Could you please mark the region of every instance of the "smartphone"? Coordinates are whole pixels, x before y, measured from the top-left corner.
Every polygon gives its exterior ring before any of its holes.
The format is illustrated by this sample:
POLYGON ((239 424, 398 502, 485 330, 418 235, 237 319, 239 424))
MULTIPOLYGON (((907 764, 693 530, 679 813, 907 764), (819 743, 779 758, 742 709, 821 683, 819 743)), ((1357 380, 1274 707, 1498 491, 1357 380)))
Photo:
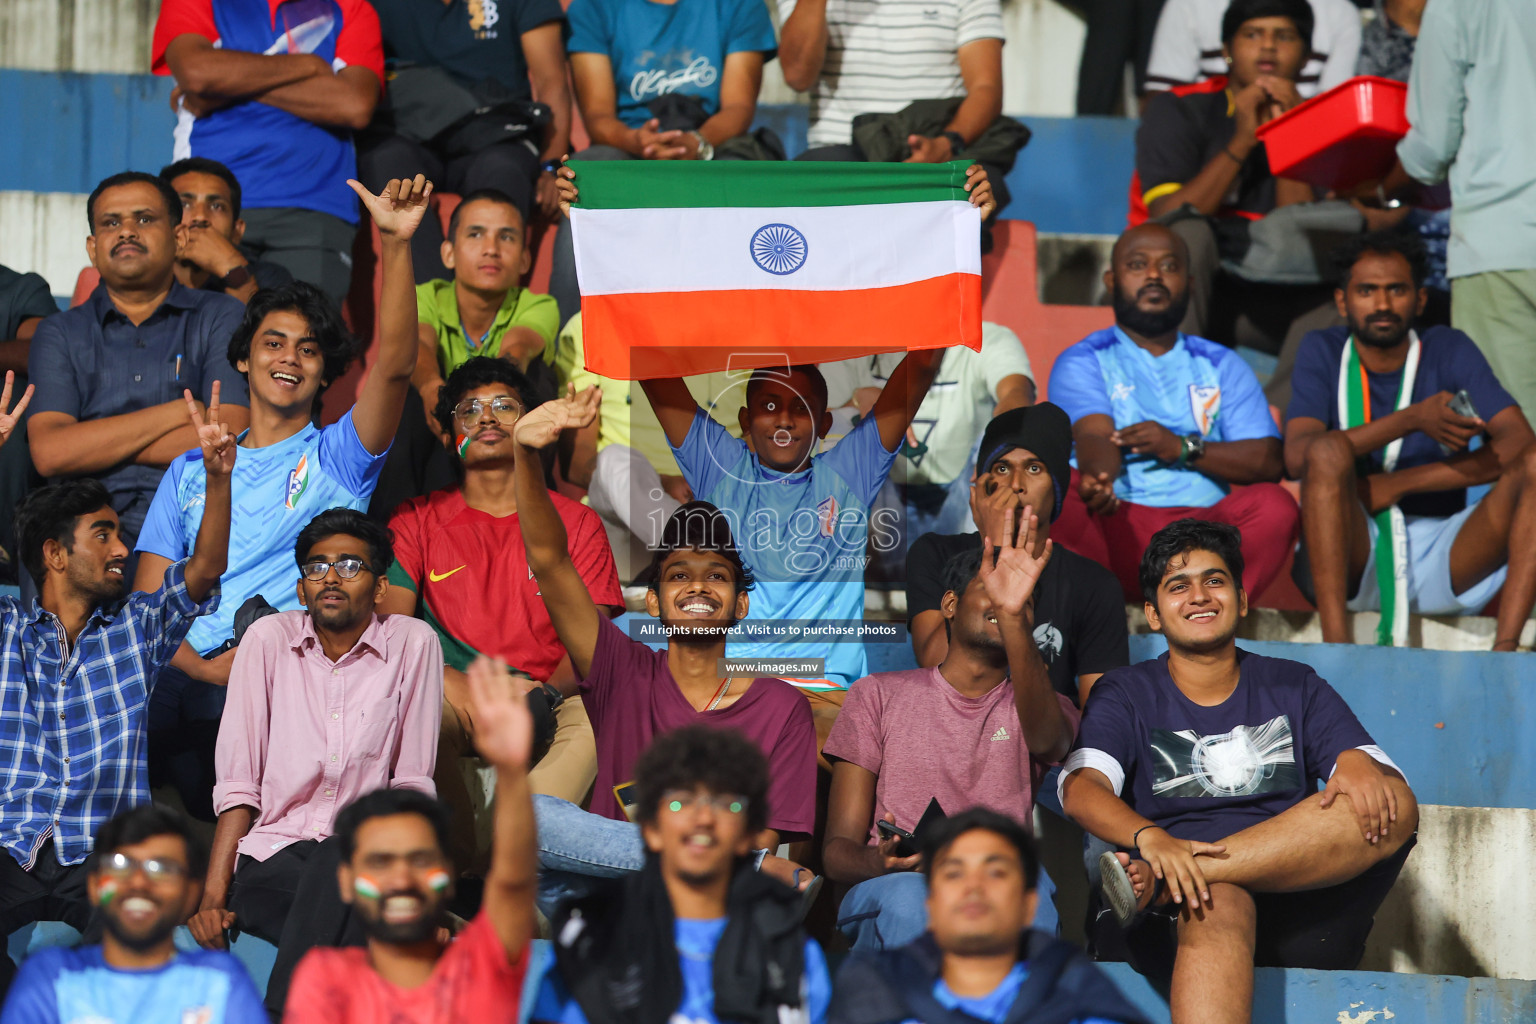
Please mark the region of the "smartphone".
POLYGON ((882 819, 876 823, 878 833, 883 837, 897 837, 899 841, 895 849, 896 855, 904 857, 911 856, 918 852, 916 846, 916 838, 912 833, 882 819))
MULTIPOLYGON (((1480 418, 1466 390, 1460 388, 1446 405, 1451 411, 1460 416, 1475 419, 1480 418)), ((1453 449, 1441 443, 1440 447, 1444 455, 1449 456, 1453 454, 1453 449)))

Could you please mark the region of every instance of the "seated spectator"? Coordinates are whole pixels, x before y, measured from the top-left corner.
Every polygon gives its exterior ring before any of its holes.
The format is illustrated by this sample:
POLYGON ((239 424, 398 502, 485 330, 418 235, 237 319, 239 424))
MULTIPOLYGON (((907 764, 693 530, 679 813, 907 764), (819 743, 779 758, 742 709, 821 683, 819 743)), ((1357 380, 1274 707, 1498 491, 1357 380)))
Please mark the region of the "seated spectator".
MULTIPOLYGON (((11 596, 0 597, 0 717, 7 746, 31 755, 13 757, 4 771, 0 831, 6 856, 0 858, 0 933, 7 934, 41 919, 60 920, 85 933, 91 917, 85 862, 98 829, 123 811, 151 802, 144 754, 149 700, 158 672, 170 659, 195 618, 216 610, 229 537, 230 477, 236 442, 220 415, 216 384, 206 422, 188 390, 182 407, 190 413, 209 480, 195 547, 189 556, 168 566, 156 591, 125 593, 128 553, 106 486, 93 479, 72 480, 34 490, 17 507, 19 557, 39 584, 40 596, 26 606, 11 596)), ((11 433, 24 400, 0 418, 0 443, 11 433)), ((14 977, 14 963, 0 956, 0 990, 14 977)), ((0 410, 9 405, 9 386, 0 391, 0 410)))
POLYGON ((103 931, 100 944, 45 948, 27 958, 7 996, 0 1024, 68 1024, 75 1021, 217 1021, 223 1024, 267 1024, 260 999, 245 968, 227 952, 179 951, 174 941, 175 930, 197 904, 208 849, 188 819, 174 810, 145 804, 123 813, 100 826, 88 864, 85 888, 90 904, 98 908, 103 931))
MULTIPOLYGON (((1157 23, 1147 68, 1146 91, 1154 93, 1229 74, 1235 69, 1226 48, 1230 41, 1223 28, 1223 16, 1232 0, 1166 0, 1157 23)), ((1313 28, 1302 37, 1308 45, 1296 77, 1296 89, 1301 98, 1308 98, 1339 85, 1357 73, 1355 69, 1362 42, 1361 14, 1357 6, 1349 0, 1308 0, 1313 17, 1313 28)), ((1270 7, 1278 10, 1280 5, 1270 3, 1270 7)))
POLYGON ((187 233, 178 248, 175 272, 177 281, 185 287, 225 293, 247 304, 259 288, 278 288, 293 281, 292 275, 282 265, 264 260, 250 261, 239 248, 247 226, 241 216, 242 193, 239 182, 224 164, 205 158, 186 158, 162 168, 159 177, 177 193, 182 205, 182 221, 187 233))
POLYGON ((1286 425, 1285 455, 1288 473, 1302 480, 1302 525, 1311 585, 1326 643, 1351 641, 1345 611, 1381 610, 1381 642, 1405 642, 1408 614, 1476 615, 1502 589, 1493 649, 1514 651, 1536 594, 1536 438, 1529 423, 1470 338, 1449 327, 1432 327, 1421 336, 1412 328, 1425 303, 1425 251, 1415 236, 1368 236, 1341 252, 1337 303, 1348 325, 1308 335, 1299 352, 1286 425), (1468 503, 1467 486, 1494 483, 1484 499, 1468 503), (1459 394, 1470 399, 1472 415, 1460 415, 1452 401, 1459 394), (1382 558, 1383 550, 1403 552, 1399 558, 1382 558))
MULTIPOLYGON (((873 544, 874 560, 882 578, 899 579, 901 565, 914 540, 926 533, 959 533, 974 527, 968 504, 976 453, 976 441, 992 416, 1034 403, 1036 392, 1029 360, 1015 332, 1004 326, 983 321, 981 351, 960 344, 944 350, 936 376, 918 410, 875 509, 890 509, 901 525, 899 544, 873 544)), ((903 354, 887 353, 835 364, 853 373, 853 400, 860 416, 867 415, 903 354)))
MULTIPOLYGON (((548 220, 558 212, 554 170, 570 149, 571 103, 564 45, 565 17, 559 0, 515 0, 490 6, 470 4, 425 5, 412 0, 371 0, 380 20, 385 59, 392 69, 387 97, 358 143, 359 178, 372 190, 391 178, 423 173, 447 192, 465 195, 490 190, 509 196, 525 223, 538 211, 548 220)), ((444 238, 439 220, 429 217, 412 241, 418 282, 451 276, 440 251, 444 238)))
POLYGON ((1160 224, 1143 224, 1119 236, 1104 283, 1113 297, 1116 326, 1093 334, 1064 351, 1053 366, 1049 395, 1072 417, 1077 463, 1064 499, 1064 513, 1054 532, 1056 541, 1111 568, 1120 580, 1127 601, 1136 601, 1140 556, 1151 536, 1172 521, 1188 516, 1237 525, 1248 541, 1248 575, 1243 582, 1248 593, 1262 595, 1290 555, 1299 517, 1295 502, 1278 484, 1283 468, 1280 436, 1253 371, 1233 350, 1178 330, 1189 298, 1187 251, 1180 237, 1160 224))
MULTIPOLYGON (((1182 328, 1189 333, 1278 353, 1292 321, 1327 302, 1326 269, 1319 271, 1311 255, 1318 236, 1357 234, 1365 222, 1378 227, 1402 215, 1399 211, 1369 210, 1340 201, 1310 209, 1304 223, 1290 215, 1255 226, 1275 211, 1321 198, 1308 183, 1274 177, 1255 129, 1302 102, 1296 83, 1309 52, 1314 22, 1308 0, 1234 0, 1220 19, 1221 51, 1229 65, 1225 90, 1153 96, 1137 130, 1136 171, 1148 215, 1171 225, 1190 247, 1190 304, 1182 328)), ((1172 3, 1163 17, 1177 16, 1172 3)), ((1348 0, 1330 0, 1352 10, 1348 0)), ((1346 67, 1354 66, 1353 46, 1346 67)))
POLYGON ((268 259, 285 267, 296 279, 318 286, 338 308, 349 290, 359 210, 345 183, 357 175, 352 133, 368 126, 385 77, 377 13, 365 0, 338 0, 319 9, 304 0, 275 0, 267 8, 235 0, 165 0, 152 35, 152 71, 175 77, 176 158, 203 157, 221 162, 244 186, 244 251, 255 260, 268 259))
MULTIPOLYGON (((322 429, 313 423, 321 392, 345 372, 356 350, 335 309, 314 285, 301 281, 257 295, 225 350, 226 364, 248 388, 255 413, 251 429, 241 435, 242 457, 235 472, 236 542, 223 583, 225 598, 217 614, 196 623, 155 689, 151 726, 156 783, 171 782, 192 815, 212 821, 213 753, 234 651, 252 603, 288 611, 300 607, 286 556, 303 527, 319 512, 333 507, 365 508, 399 420, 415 355, 415 314, 408 284, 411 279, 409 237, 426 208, 431 186, 418 177, 414 182, 392 182, 383 195, 366 198, 381 231, 384 284, 378 360, 368 374, 354 406, 336 422, 322 429)), ((160 482, 138 543, 139 563, 134 589, 151 590, 170 563, 185 556, 195 535, 206 479, 194 457, 178 458, 160 482)))
MULTIPOLYGON (((1049 540, 1036 546, 1037 518, 1027 504, 1020 512, 1007 511, 1001 546, 958 554, 945 569, 943 612, 951 641, 944 661, 935 668, 879 673, 855 682, 825 744, 825 756, 833 765, 823 858, 829 878, 853 885, 842 902, 838 924, 857 949, 891 949, 917 940, 927 928, 926 887, 917 854, 902 855, 899 838, 880 835, 876 823, 884 820, 913 833, 932 799, 949 812, 982 805, 1021 821, 1032 821, 1035 789, 1050 764, 1059 762, 1071 747, 1079 715, 1071 699, 1056 691, 1034 639, 1034 593, 1053 550, 1049 540), (1010 536, 1016 518, 1021 522, 1016 543, 1010 536)), ((1039 927, 1053 934, 1058 923, 1048 884, 1039 927)))
POLYGON ((1109 674, 1097 683, 1081 723, 1077 745, 1061 773, 1061 799, 1068 815, 1093 835, 1129 850, 1101 856, 1105 895, 1126 933, 1135 966, 1161 984, 1171 975, 1171 1008, 1174 1021, 1248 1021, 1253 1007, 1253 969, 1256 965, 1346 971, 1359 964, 1374 917, 1416 840, 1417 804, 1403 777, 1334 690, 1307 665, 1237 650, 1233 637, 1247 609, 1241 536, 1231 525, 1184 519, 1157 532, 1147 548, 1141 571, 1148 622, 1168 641, 1168 654, 1109 674))
POLYGON ((913 1020, 939 1024, 1002 1023, 1032 1020, 1052 1020, 1082 1024, 1140 1024, 1145 1019, 1081 951, 1038 927, 1038 857, 1031 832, 1012 817, 977 807, 946 819, 925 842, 922 863, 928 923, 927 933, 910 945, 881 952, 855 951, 840 968, 828 1017, 831 1024, 899 1024, 913 1020))
MULTIPOLYGON (((928 668, 942 664, 950 651, 950 629, 945 609, 945 569, 961 553, 982 554, 986 537, 995 545, 1014 544, 1007 524, 1021 522, 1024 507, 1032 508, 1037 518, 1033 555, 1042 557, 1054 521, 1059 518, 1071 479, 1072 426, 1065 413, 1055 404, 1043 403, 998 414, 987 426, 980 445, 979 471, 971 482, 970 506, 980 532, 951 535, 927 533, 913 544, 906 563, 908 625, 918 665, 928 668)), ((1100 564, 1055 544, 1032 594, 1033 635, 1053 688, 1080 707, 1101 673, 1128 662, 1127 622, 1119 585, 1114 575, 1100 564)))
MULTIPOLYGON (((550 583, 524 552, 530 532, 528 510, 513 480, 521 455, 512 438, 513 429, 538 402, 525 378, 507 360, 473 358, 452 372, 437 401, 436 415, 455 432, 463 483, 405 503, 391 520, 398 555, 380 611, 395 615, 420 614, 438 633, 445 662, 438 790, 455 814, 455 854, 462 860, 473 856, 473 807, 459 769, 460 757, 473 755, 475 725, 469 707, 465 670, 480 653, 502 658, 524 677, 542 736, 529 779, 534 792, 583 803, 599 771, 592 726, 578 686, 580 666, 540 595, 549 593, 550 583)), ((530 464, 562 529, 560 547, 569 559, 585 602, 607 619, 623 612, 623 599, 607 538, 596 514, 575 501, 544 491, 544 469, 538 453, 532 453, 530 464)))
POLYGON ((727 517, 703 501, 684 505, 668 522, 645 579, 647 613, 658 619, 668 647, 660 652, 626 636, 599 608, 568 541, 568 521, 543 484, 536 452, 555 443, 561 432, 591 424, 600 398, 595 388, 542 406, 520 420, 516 428, 515 493, 528 569, 536 578, 550 620, 580 683, 597 741, 597 773, 591 808, 593 814, 621 821, 629 819, 619 791, 628 785, 637 759, 656 734, 691 723, 737 729, 756 743, 773 765, 773 799, 764 812, 768 834, 758 846, 773 849, 787 836, 806 839, 814 829, 815 740, 806 705, 786 682, 765 676, 727 675, 722 679, 719 664, 725 653, 725 632, 747 616, 753 577, 737 551, 727 517))
POLYGON ((307 950, 316 945, 362 945, 362 930, 335 888, 340 845, 334 833, 337 809, 376 789, 414 789, 432 797, 442 689, 442 654, 434 632, 415 618, 375 613, 393 557, 389 531, 355 510, 339 508, 320 513, 302 529, 293 552, 300 574, 296 589, 304 609, 276 613, 254 621, 244 636, 228 681, 228 704, 219 732, 213 806, 220 817, 199 910, 189 923, 195 938, 206 948, 224 948, 229 928, 251 933, 278 946, 277 958, 266 991, 268 1008, 280 1015, 293 969, 307 950))
MULTIPOLYGON (((149 174, 124 172, 101 181, 89 198, 87 252, 102 281, 83 304, 38 325, 29 356, 29 370, 38 387, 27 432, 37 472, 54 481, 87 476, 101 481, 119 513, 122 539, 132 551, 167 465, 198 445, 196 431, 188 425, 183 391, 190 388, 197 401, 209 401, 215 382, 222 384, 221 418, 237 434, 249 424, 246 383, 226 360, 226 347, 240 322, 243 306, 230 297, 186 288, 175 279, 174 268, 183 227, 181 202, 169 185, 149 174)), ((165 569, 163 564, 149 585, 158 586, 165 569)), ((135 559, 130 555, 126 574, 132 579, 135 559)))
MULTIPOLYGON (((37 273, 21 273, 0 265, 0 372, 14 372, 17 386, 26 387, 31 342, 43 319, 59 311, 47 282, 37 273)), ((16 443, 0 448, 0 547, 6 554, 0 564, 0 579, 13 584, 20 579, 20 568, 15 556, 16 548, 13 519, 15 505, 31 489, 41 483, 33 466, 27 439, 27 415, 23 414, 15 428, 16 443)))
POLYGON ((757 745, 733 729, 698 724, 678 728, 651 742, 634 767, 637 816, 647 849, 643 867, 606 891, 562 905, 553 922, 555 963, 544 977, 531 1019, 552 1024, 584 1024, 591 1020, 784 1021, 825 1022, 831 987, 824 954, 799 925, 804 906, 795 890, 752 870, 749 853, 771 819, 770 764, 757 745))
POLYGON ((441 940, 449 923, 448 904, 454 896, 453 865, 448 855, 448 809, 423 794, 399 788, 375 791, 348 805, 336 821, 341 864, 331 883, 361 918, 368 937, 367 949, 314 949, 298 967, 284 1019, 288 1024, 368 1024, 389 1019, 432 1024, 518 1020, 535 921, 536 837, 527 773, 534 737, 527 707, 504 664, 481 657, 469 672, 479 751, 495 770, 492 852, 479 911, 449 944, 441 940))

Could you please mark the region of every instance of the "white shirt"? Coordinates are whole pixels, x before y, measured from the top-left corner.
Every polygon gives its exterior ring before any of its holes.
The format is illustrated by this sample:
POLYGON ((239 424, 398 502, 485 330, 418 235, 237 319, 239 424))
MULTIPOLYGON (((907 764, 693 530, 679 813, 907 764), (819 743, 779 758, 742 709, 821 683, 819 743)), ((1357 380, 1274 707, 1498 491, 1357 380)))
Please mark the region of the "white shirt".
MULTIPOLYGON (((1229 73, 1222 55, 1221 26, 1229 0, 1166 0, 1157 25, 1148 66, 1146 86, 1148 91, 1160 91, 1229 73)), ((1335 86, 1354 76, 1360 46, 1362 23, 1360 10, 1348 0, 1310 0, 1315 22, 1311 43, 1313 55, 1304 66, 1296 86, 1301 97, 1308 98, 1335 86)))
MULTIPOLYGON (((829 34, 824 63, 810 94, 810 123, 807 142, 811 147, 851 143, 853 117, 865 113, 894 113, 916 100, 951 98, 965 93, 957 52, 960 47, 983 38, 1005 39, 999 0, 828 0, 826 18, 829 34)), ((797 0, 777 0, 782 24, 789 19, 797 0)))

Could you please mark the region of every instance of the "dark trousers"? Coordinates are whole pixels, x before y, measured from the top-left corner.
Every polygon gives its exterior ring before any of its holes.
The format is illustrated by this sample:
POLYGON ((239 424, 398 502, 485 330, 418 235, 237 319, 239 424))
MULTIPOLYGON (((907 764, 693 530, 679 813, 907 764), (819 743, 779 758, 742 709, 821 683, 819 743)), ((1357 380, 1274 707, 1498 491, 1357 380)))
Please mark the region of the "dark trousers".
POLYGON ((339 844, 334 837, 321 841, 300 841, 289 844, 262 862, 245 855, 239 856, 227 906, 236 915, 237 928, 277 945, 277 954, 266 990, 265 1005, 275 1021, 281 1018, 292 975, 302 957, 313 947, 366 946, 366 935, 348 905, 340 899, 337 874, 340 861, 339 844))
POLYGON ((295 279, 309 282, 322 290, 338 308, 342 307, 351 284, 353 243, 358 226, 331 214, 297 207, 274 207, 270 208, 245 208, 241 214, 247 225, 240 248, 253 260, 266 260, 283 266, 295 279))
MULTIPOLYGON (((0 935, 8 935, 18 929, 39 921, 61 921, 81 932, 87 943, 99 941, 101 929, 93 914, 87 895, 87 872, 84 864, 65 866, 58 863, 54 841, 50 838, 45 842, 31 871, 22 867, 9 853, 0 852, 0 935)), ((16 975, 17 965, 7 956, 0 956, 0 1000, 16 975)))
MULTIPOLYGON (((1138 94, 1144 91, 1146 71, 1157 22, 1164 0, 1073 0, 1085 13, 1087 28, 1079 69, 1076 110, 1079 115, 1112 115, 1121 96, 1124 70, 1128 61, 1134 64, 1135 89, 1138 94)), ((1124 112, 1134 117, 1135 110, 1124 112)))
POLYGON ((218 732, 227 689, 195 680, 168 664, 161 672, 151 692, 148 713, 148 766, 151 788, 170 784, 177 791, 188 813, 204 821, 217 821, 212 804, 212 790, 216 780, 214 757, 218 732))
MULTIPOLYGON (((529 142, 502 142, 459 158, 445 159, 430 147, 398 135, 387 135, 360 141, 358 157, 359 180, 376 194, 391 178, 404 178, 424 174, 441 191, 463 194, 492 187, 508 195, 528 219, 540 166, 539 153, 529 142)), ((441 260, 441 246, 445 236, 439 219, 427 216, 410 242, 417 283, 439 278, 453 278, 441 260)))

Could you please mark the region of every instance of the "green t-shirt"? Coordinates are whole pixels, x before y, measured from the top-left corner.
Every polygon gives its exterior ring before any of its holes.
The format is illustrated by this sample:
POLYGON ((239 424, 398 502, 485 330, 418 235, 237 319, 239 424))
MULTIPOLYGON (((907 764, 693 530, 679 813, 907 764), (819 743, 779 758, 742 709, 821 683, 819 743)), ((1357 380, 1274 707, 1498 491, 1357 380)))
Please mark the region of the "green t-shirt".
POLYGON ((559 324, 559 313, 556 301, 552 296, 536 294, 522 287, 509 291, 484 340, 467 338, 461 326, 453 280, 435 279, 417 286, 418 321, 432 326, 437 339, 437 355, 440 371, 445 377, 473 356, 499 357, 502 338, 511 327, 526 327, 536 332, 548 347, 554 341, 559 324))

